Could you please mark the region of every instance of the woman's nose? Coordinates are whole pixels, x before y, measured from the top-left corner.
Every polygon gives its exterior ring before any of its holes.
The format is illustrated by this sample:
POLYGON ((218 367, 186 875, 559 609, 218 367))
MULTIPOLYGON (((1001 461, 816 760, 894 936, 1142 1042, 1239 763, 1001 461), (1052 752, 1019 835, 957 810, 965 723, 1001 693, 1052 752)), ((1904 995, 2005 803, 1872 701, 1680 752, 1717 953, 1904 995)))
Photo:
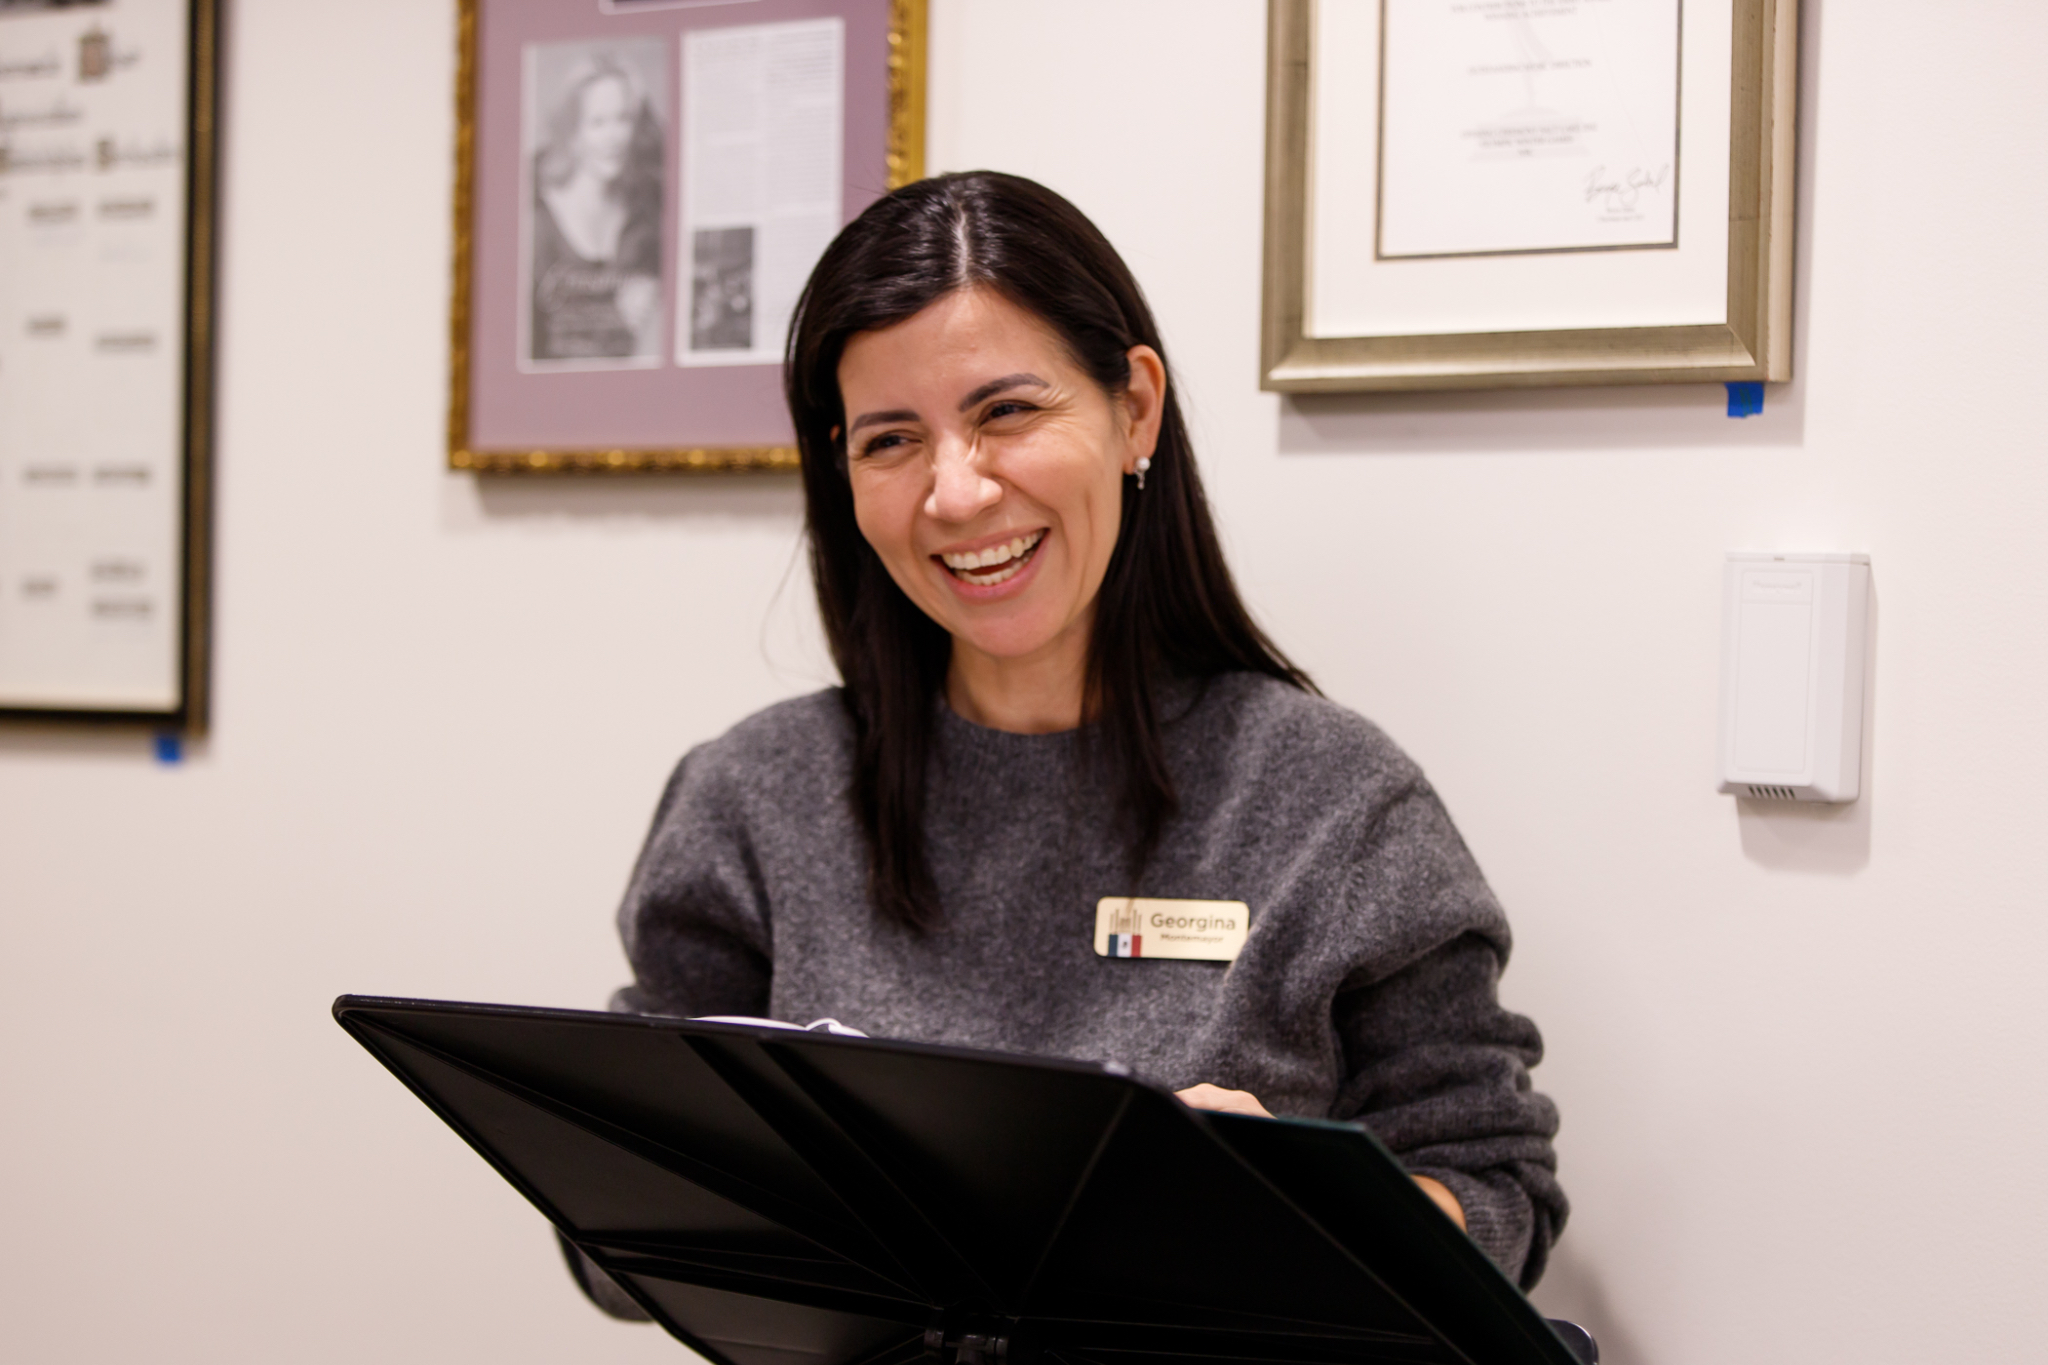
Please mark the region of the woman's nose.
POLYGON ((934 456, 933 485, 924 510, 928 516, 940 521, 965 523, 986 510, 1002 497, 1002 486, 984 472, 980 453, 974 444, 963 440, 941 439, 934 456))

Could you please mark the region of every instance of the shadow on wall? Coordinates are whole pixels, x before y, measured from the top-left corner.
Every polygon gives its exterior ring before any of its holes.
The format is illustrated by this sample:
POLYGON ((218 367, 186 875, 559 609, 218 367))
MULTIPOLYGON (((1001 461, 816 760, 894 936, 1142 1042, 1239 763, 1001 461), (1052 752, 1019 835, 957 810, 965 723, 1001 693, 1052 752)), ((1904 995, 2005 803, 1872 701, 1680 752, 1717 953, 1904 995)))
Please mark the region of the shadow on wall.
POLYGON ((1726 417, 1726 392, 1722 385, 1666 385, 1588 389, 1553 389, 1285 395, 1280 405, 1278 444, 1281 455, 1477 453, 1538 453, 1616 449, 1799 447, 1804 441, 1804 389, 1796 373, 1792 383, 1769 386, 1763 414, 1738 420, 1726 417))
POLYGON ((1774 870, 1841 876, 1853 875, 1868 864, 1870 848, 1870 792, 1867 782, 1860 800, 1843 806, 1813 805, 1737 799, 1737 819, 1743 853, 1753 863, 1774 870))
MULTIPOLYGON (((112 763, 128 766, 146 766, 160 763, 154 730, 145 726, 69 725, 11 720, 0 723, 0 755, 28 759, 60 755, 64 760, 112 763)), ((205 758, 207 749, 206 739, 187 740, 181 750, 181 761, 205 758)))
POLYGON ((1646 1357, 1638 1342, 1616 1314, 1592 1261, 1580 1255, 1568 1232, 1554 1248, 1544 1278, 1530 1298, 1545 1317, 1560 1318, 1577 1323, 1593 1334, 1598 1344, 1601 1365, 1639 1365, 1646 1357))
POLYGON ((1737 820, 1742 851, 1750 861, 1768 869, 1845 877, 1858 873, 1869 863, 1874 795, 1874 724, 1879 602, 1873 570, 1866 629, 1865 682, 1861 738, 1861 780, 1858 800, 1842 805, 1804 804, 1736 799, 1737 820))
POLYGON ((635 475, 499 476, 449 474, 441 493, 441 528, 458 534, 563 536, 578 541, 645 534, 678 543, 705 533, 783 545, 771 595, 759 624, 758 649, 769 671, 786 686, 806 689, 836 685, 839 677, 828 655, 813 604, 801 481, 793 471, 635 475))
POLYGON ((791 472, 646 475, 490 476, 458 475, 450 482, 474 485, 474 508, 486 522, 512 522, 524 519, 614 520, 635 519, 670 521, 706 518, 781 521, 802 517, 803 497, 798 475, 791 472))

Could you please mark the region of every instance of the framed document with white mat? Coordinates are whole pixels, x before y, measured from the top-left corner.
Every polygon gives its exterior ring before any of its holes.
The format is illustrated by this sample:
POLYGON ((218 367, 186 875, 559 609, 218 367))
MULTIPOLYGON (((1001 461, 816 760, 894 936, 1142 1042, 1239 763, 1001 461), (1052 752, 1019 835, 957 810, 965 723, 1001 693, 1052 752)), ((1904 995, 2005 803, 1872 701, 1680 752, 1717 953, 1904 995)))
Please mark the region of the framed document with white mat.
POLYGON ((111 722, 196 733, 207 721, 217 0, 9 0, 0 6, 0 719, 111 722))
POLYGON ((1790 378, 1797 0, 1292 0, 1270 0, 1262 386, 1279 391, 1398 390, 1632 383, 1781 381, 1790 378))

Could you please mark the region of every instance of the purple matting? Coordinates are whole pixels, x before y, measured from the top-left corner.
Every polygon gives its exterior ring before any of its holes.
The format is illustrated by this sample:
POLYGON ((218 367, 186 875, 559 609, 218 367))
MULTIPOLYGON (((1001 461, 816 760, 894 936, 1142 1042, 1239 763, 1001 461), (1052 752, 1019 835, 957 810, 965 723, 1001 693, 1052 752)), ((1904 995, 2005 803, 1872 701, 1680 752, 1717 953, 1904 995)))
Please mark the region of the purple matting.
POLYGON ((887 79, 889 0, 763 0, 615 14, 601 12, 597 0, 482 0, 478 23, 471 297, 469 447, 475 450, 662 448, 793 444, 778 365, 687 368, 674 364, 678 270, 674 228, 680 215, 682 124, 680 36, 684 31, 839 15, 845 19, 844 214, 848 221, 886 191, 888 118, 887 79), (522 49, 530 42, 659 36, 671 43, 663 291, 668 320, 659 368, 528 373, 519 370, 522 49))

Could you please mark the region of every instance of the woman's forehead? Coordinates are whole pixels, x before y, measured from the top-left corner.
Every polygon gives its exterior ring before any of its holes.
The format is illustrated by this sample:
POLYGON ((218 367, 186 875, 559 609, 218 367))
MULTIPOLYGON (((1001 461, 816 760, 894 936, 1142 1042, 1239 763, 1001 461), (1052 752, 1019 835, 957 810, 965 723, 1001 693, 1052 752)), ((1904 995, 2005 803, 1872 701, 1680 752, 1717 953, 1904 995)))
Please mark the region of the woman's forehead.
POLYGON ((628 81, 621 72, 605 72, 594 77, 585 86, 583 92, 583 105, 587 109, 597 102, 601 93, 610 95, 618 103, 624 104, 629 98, 628 81))
POLYGON ((837 372, 842 393, 879 386, 910 388, 978 386, 997 374, 1027 370, 1051 380, 1072 367, 1061 340, 1047 323, 998 292, 986 289, 963 289, 944 296, 911 317, 884 328, 856 334, 846 345, 837 372))

